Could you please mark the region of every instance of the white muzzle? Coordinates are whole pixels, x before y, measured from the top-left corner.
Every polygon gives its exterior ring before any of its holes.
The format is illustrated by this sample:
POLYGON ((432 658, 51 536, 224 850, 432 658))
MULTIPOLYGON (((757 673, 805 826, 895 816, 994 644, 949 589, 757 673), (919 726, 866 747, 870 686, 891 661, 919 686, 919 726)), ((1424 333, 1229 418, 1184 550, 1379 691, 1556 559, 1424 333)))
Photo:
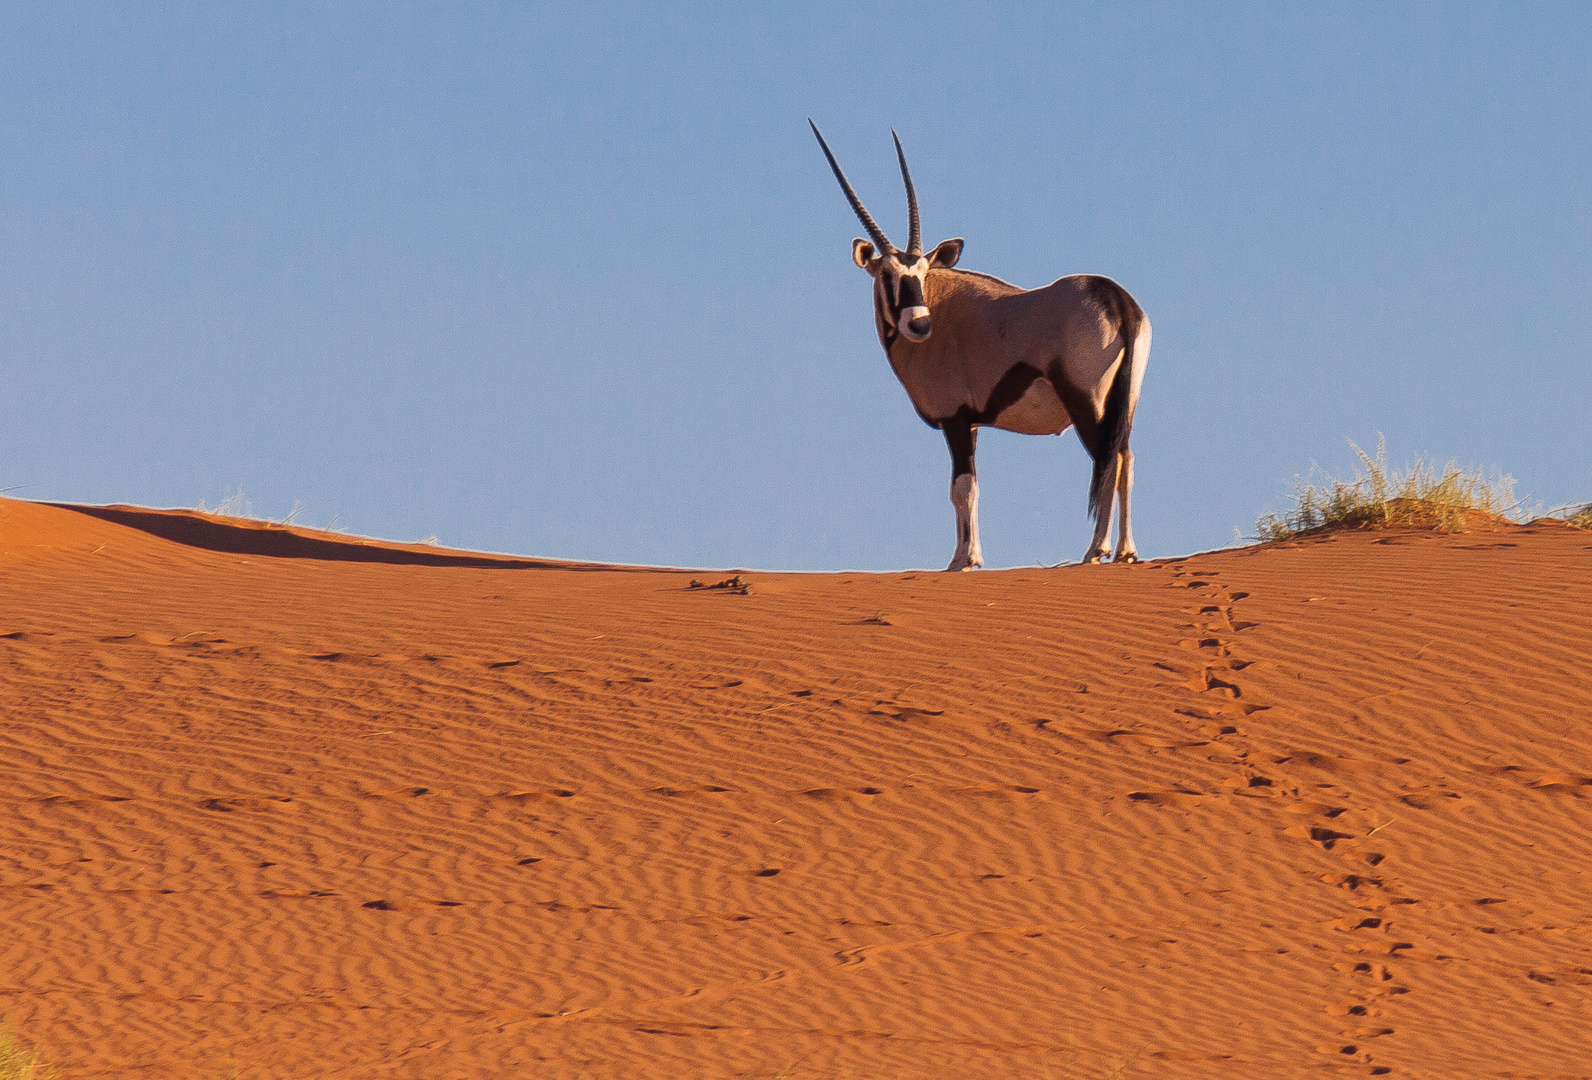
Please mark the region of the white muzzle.
POLYGON ((897 329, 904 336, 912 340, 917 340, 919 336, 912 331, 909 324, 914 320, 928 318, 931 311, 925 306, 915 306, 902 309, 899 316, 897 329))

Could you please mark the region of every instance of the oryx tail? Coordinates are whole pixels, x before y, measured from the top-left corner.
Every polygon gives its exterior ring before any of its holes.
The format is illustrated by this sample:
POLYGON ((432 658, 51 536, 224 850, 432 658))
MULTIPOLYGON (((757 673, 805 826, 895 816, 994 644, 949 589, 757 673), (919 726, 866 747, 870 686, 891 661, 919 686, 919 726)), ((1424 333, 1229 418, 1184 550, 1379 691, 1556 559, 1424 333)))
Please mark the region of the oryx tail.
POLYGON ((1128 449, 1136 403, 1133 399, 1135 367, 1135 347, 1145 319, 1143 310, 1127 291, 1114 282, 1109 282, 1110 301, 1123 343, 1122 358, 1107 394, 1097 432, 1096 445, 1092 450, 1093 466, 1089 491, 1089 517, 1094 520, 1103 512, 1109 519, 1114 491, 1114 480, 1123 452, 1128 449))

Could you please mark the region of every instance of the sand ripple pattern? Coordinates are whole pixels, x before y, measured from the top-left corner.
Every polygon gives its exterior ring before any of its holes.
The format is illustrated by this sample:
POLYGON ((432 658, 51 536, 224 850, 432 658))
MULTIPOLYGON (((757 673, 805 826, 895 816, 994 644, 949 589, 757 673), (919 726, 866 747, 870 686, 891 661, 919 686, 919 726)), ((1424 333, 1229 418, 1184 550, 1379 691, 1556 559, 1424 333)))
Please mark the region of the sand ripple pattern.
POLYGON ((1099 1076, 1131 1059, 1126 1076, 1578 1077, 1592 1075, 1592 692, 1592 535, 1549 525, 1459 536, 1360 534, 1141 565, 970 574, 745 575, 751 594, 689 588, 693 574, 392 554, 336 555, 342 541, 186 531, 180 515, 102 517, 0 499, 0 1010, 76 1078, 363 1077, 807 1077, 1099 1076))

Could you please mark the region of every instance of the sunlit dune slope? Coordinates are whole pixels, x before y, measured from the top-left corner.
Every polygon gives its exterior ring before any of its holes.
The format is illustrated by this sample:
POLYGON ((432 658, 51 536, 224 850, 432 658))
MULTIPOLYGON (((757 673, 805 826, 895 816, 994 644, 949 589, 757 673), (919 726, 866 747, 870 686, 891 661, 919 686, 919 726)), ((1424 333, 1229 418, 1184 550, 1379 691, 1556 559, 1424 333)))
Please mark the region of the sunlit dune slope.
POLYGON ((768 1077, 903 1078, 1100 1077, 1132 1058, 1126 1077, 1587 1077, 1592 1061, 1592 534, 1549 523, 1459 534, 1349 533, 1134 566, 944 574, 747 575, 751 593, 688 586, 718 576, 477 556, 165 512, 0 502, 0 1012, 74 1080, 263 1078, 768 1077))

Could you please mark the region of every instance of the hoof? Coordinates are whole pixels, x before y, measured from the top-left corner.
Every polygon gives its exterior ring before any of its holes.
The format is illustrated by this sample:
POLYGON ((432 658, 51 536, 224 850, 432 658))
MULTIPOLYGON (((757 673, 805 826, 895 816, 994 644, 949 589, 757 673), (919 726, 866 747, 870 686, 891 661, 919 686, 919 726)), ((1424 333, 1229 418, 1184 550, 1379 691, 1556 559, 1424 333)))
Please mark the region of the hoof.
POLYGON ((1120 553, 1114 557, 1113 562, 1117 564, 1138 564, 1140 560, 1136 553, 1129 552, 1127 553, 1120 553))
POLYGON ((1081 565, 1098 565, 1102 563, 1105 557, 1105 553, 1093 553, 1087 554, 1081 561, 1081 565))
POLYGON ((968 545, 966 549, 959 548, 950 563, 946 568, 946 572, 956 572, 974 569, 982 566, 981 552, 979 546, 975 543, 968 545))

